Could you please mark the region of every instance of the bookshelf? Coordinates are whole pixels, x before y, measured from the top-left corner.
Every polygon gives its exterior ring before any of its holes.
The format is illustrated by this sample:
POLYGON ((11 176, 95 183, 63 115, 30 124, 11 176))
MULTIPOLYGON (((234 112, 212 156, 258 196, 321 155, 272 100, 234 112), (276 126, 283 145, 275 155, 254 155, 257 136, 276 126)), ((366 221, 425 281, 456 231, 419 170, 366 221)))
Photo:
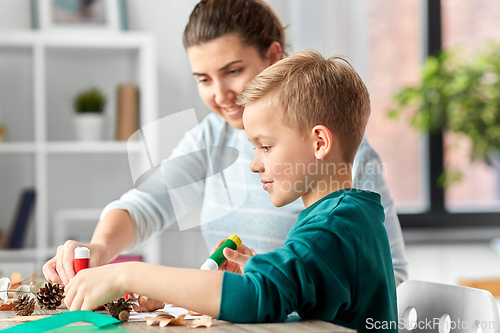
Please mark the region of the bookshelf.
MULTIPOLYGON (((128 165, 128 151, 140 151, 140 144, 127 146, 127 142, 115 141, 115 90, 119 84, 132 82, 140 89, 140 125, 144 126, 158 118, 157 93, 157 68, 155 40, 151 34, 130 32, 98 33, 50 33, 35 31, 6 31, 0 33, 0 121, 6 128, 6 142, 0 143, 0 186, 3 198, 0 202, 0 228, 9 229, 15 212, 19 193, 26 187, 36 188, 36 202, 27 249, 0 251, 0 266, 15 268, 17 262, 21 266, 34 268, 39 271, 46 259, 53 256, 58 245, 54 236, 54 219, 62 211, 97 210, 118 197, 133 186, 128 165), (72 129, 72 99, 76 92, 97 84, 107 95, 108 101, 105 112, 106 122, 103 141, 89 142, 75 141, 72 129)), ((141 254, 147 262, 160 263, 160 245, 158 239, 152 239, 145 247, 134 253, 141 254)), ((98 221, 88 222, 87 231, 90 235, 98 221)))

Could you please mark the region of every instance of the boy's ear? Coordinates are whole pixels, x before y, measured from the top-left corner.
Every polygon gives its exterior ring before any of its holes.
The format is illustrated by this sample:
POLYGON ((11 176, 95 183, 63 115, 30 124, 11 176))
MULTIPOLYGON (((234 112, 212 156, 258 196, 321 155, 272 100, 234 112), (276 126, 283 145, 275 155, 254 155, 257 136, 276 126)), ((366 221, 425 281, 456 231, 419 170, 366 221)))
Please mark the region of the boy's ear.
POLYGON ((335 139, 332 135, 331 131, 326 127, 322 125, 317 125, 312 129, 313 141, 314 141, 315 157, 318 159, 322 159, 327 156, 331 149, 335 139))
POLYGON ((282 52, 282 48, 280 43, 276 41, 275 41, 269 46, 266 56, 268 60, 269 58, 270 64, 271 65, 272 65, 280 60, 281 60, 282 52))

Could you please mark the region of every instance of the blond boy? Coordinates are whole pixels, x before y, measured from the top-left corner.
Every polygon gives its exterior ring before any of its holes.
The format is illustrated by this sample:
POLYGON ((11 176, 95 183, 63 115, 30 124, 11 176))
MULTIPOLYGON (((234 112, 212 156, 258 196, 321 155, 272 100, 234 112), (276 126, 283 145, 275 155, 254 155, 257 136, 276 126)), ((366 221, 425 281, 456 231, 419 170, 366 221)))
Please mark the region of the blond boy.
POLYGON ((369 96, 366 87, 351 66, 340 58, 325 59, 318 52, 309 50, 290 56, 265 70, 246 86, 238 101, 245 109, 243 120, 246 132, 256 151, 251 166, 252 171, 259 173, 264 190, 269 192, 272 203, 279 207, 292 202, 301 197, 306 208, 290 231, 282 248, 265 254, 252 256, 245 264, 243 275, 219 271, 204 271, 157 266, 141 263, 130 263, 111 265, 81 271, 67 287, 66 303, 70 309, 89 309, 127 293, 132 292, 170 302, 229 321, 238 322, 284 321, 291 312, 295 311, 303 318, 321 319, 356 329, 361 332, 380 327, 396 333, 397 314, 395 284, 390 251, 384 224, 384 213, 379 194, 353 189, 350 165, 361 142, 370 112, 369 96))

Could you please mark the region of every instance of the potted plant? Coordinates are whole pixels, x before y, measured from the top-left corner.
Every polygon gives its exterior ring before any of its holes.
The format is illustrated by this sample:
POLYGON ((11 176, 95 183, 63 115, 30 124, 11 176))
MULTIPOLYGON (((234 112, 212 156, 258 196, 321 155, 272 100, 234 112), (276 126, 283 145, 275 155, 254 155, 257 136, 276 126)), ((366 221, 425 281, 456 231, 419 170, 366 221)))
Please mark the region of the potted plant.
POLYGON ((76 95, 73 101, 73 104, 76 114, 74 121, 75 127, 75 133, 77 140, 88 141, 94 141, 101 140, 102 136, 102 130, 104 118, 103 117, 103 113, 106 102, 106 98, 100 89, 94 87, 81 92, 76 95))
MULTIPOLYGON (((442 130, 460 134, 467 137, 471 143, 471 161, 482 160, 496 168, 497 176, 500 180, 500 45, 494 42, 488 42, 479 48, 475 56, 465 56, 463 51, 457 50, 442 51, 437 57, 429 57, 423 66, 421 81, 417 86, 403 88, 394 95, 395 108, 389 111, 389 118, 396 118, 409 107, 413 110, 410 120, 411 125, 422 134, 431 133, 442 130)), ((440 185, 446 186, 461 179, 461 172, 448 170, 440 177, 440 185)))

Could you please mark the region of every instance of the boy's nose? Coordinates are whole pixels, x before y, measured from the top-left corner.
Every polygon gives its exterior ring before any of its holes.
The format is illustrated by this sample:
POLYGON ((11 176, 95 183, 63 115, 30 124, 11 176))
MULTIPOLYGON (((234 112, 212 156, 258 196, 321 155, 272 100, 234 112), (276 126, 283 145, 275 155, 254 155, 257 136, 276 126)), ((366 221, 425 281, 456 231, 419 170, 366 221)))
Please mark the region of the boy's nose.
POLYGON ((254 155, 254 157, 251 163, 250 168, 252 172, 259 173, 264 171, 264 168, 262 163, 260 159, 257 159, 254 155))

